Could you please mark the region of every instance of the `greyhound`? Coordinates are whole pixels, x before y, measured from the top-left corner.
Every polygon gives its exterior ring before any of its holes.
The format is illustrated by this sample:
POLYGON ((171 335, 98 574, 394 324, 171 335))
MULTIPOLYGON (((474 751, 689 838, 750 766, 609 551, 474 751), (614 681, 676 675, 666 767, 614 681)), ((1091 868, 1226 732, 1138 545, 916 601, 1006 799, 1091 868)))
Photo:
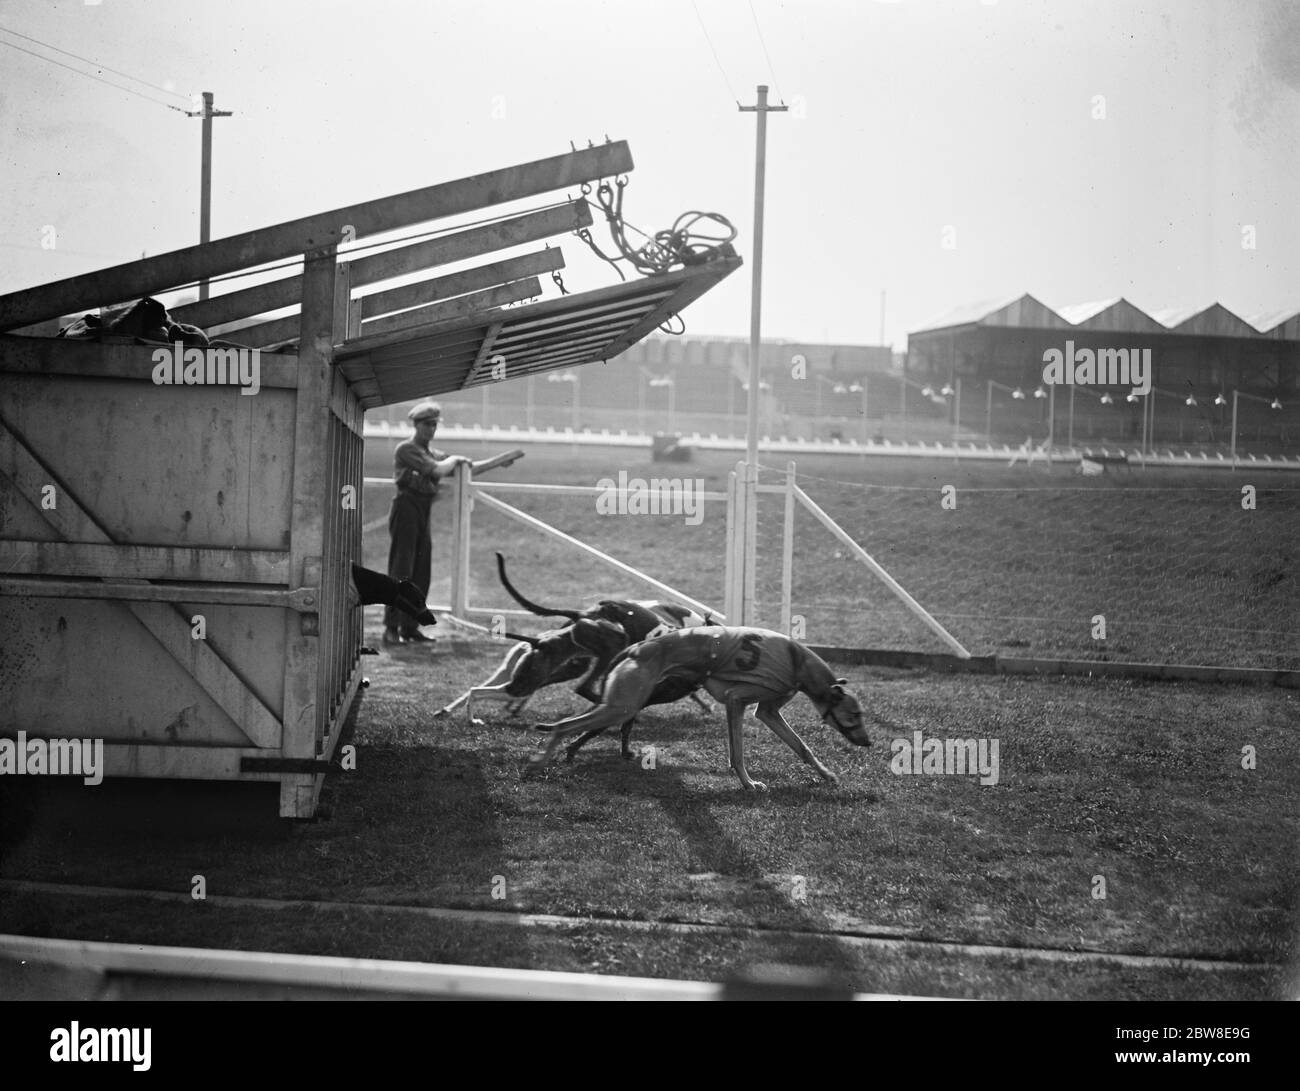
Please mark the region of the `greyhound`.
POLYGON ((658 686, 702 686, 727 709, 730 765, 745 789, 766 790, 764 783, 750 779, 744 763, 742 726, 745 709, 757 702, 757 716, 826 782, 837 783, 838 778, 816 758, 779 712, 800 691, 810 698, 823 720, 855 745, 870 746, 859 701, 821 658, 798 642, 771 630, 747 627, 712 627, 674 631, 645 641, 623 651, 612 663, 601 706, 559 722, 535 724, 537 730, 551 732, 545 751, 532 755, 525 772, 547 764, 565 737, 581 731, 597 732, 631 720, 653 698, 658 686))
POLYGON ((653 633, 713 624, 710 615, 701 616, 691 609, 669 602, 618 600, 602 600, 596 607, 584 612, 568 609, 541 606, 531 601, 515 588, 507 576, 504 555, 497 551, 498 574, 503 586, 515 601, 532 613, 546 617, 563 617, 573 621, 583 618, 609 620, 624 627, 634 641, 644 640, 653 633))
MULTIPOLYGON (((587 676, 577 690, 582 695, 596 672, 629 644, 628 635, 622 627, 604 619, 582 618, 569 625, 542 633, 538 638, 511 633, 504 634, 516 642, 491 677, 478 686, 473 687, 434 714, 436 718, 443 718, 465 703, 470 722, 481 727, 485 722, 474 715, 474 702, 486 700, 505 701, 512 715, 518 715, 537 691, 543 687, 587 676)), ((598 694, 587 698, 595 704, 599 699, 598 694)))
MULTIPOLYGON (((511 714, 518 716, 537 689, 582 677, 576 692, 595 705, 600 702, 603 679, 613 658, 630 644, 680 627, 711 624, 710 619, 674 603, 643 603, 624 600, 604 600, 586 612, 541 606, 530 601, 512 585, 506 573, 504 555, 497 551, 498 574, 509 595, 534 614, 569 618, 570 624, 535 638, 506 633, 516 643, 488 679, 464 693, 434 714, 441 719, 465 703, 472 723, 483 725, 474 715, 473 702, 482 699, 506 701, 511 714)), ((623 737, 624 757, 632 756, 627 742, 629 727, 623 737)))

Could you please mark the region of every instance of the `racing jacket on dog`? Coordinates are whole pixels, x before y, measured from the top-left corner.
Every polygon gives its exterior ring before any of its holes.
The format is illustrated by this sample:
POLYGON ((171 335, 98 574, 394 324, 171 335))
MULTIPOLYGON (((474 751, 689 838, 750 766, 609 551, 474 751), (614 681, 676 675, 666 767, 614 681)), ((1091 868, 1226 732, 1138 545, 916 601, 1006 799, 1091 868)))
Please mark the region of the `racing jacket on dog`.
POLYGON ((756 627, 721 627, 710 626, 678 630, 632 646, 618 658, 633 658, 662 678, 682 678, 700 684, 709 679, 748 691, 761 690, 776 696, 792 694, 798 687, 797 645, 777 632, 756 627))

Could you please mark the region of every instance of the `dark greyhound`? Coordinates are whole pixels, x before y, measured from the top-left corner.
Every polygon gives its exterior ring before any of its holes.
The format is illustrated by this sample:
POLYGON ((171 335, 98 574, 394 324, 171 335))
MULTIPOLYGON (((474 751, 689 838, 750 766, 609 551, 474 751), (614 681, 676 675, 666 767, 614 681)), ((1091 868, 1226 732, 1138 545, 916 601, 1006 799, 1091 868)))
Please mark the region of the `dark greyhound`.
MULTIPOLYGON (((441 718, 466 703, 471 721, 480 724, 473 711, 474 700, 507 701, 511 715, 518 715, 534 693, 546 686, 583 678, 575 692, 594 704, 600 701, 604 677, 615 656, 630 645, 655 635, 685 626, 710 624, 707 618, 674 603, 643 603, 624 600, 603 600, 587 612, 541 606, 527 599, 508 579, 503 553, 497 552, 498 572, 503 586, 518 603, 539 616, 568 618, 569 624, 535 638, 506 633, 511 639, 524 642, 513 646, 488 680, 470 689, 435 714, 441 718)), ((624 755, 631 756, 624 733, 624 755)))

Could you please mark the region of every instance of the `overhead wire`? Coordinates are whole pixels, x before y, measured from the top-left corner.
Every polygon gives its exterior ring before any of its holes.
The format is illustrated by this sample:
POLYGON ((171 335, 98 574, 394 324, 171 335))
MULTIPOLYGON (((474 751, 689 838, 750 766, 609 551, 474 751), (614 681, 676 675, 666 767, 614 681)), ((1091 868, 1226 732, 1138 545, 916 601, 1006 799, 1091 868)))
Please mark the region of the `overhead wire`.
POLYGON ((752 17, 762 50, 766 60, 779 101, 784 105, 784 98, 781 94, 780 88, 767 46, 753 6, 752 0, 746 0, 752 17))
POLYGON ((173 105, 134 89, 64 63, 55 59, 25 48, 7 40, 0 38, 0 44, 37 58, 83 76, 167 108, 184 114, 188 112, 181 107, 173 105))
POLYGON ((163 87, 115 69, 48 43, 0 25, 0 31, 22 39, 103 70, 144 85, 158 91, 188 100, 188 96, 184 95, 169 88, 163 87))
POLYGON ((735 93, 730 81, 722 65, 715 47, 705 25, 695 0, 691 0, 692 6, 694 10, 699 24, 711 51, 718 69, 733 100, 739 105, 739 98, 735 93))

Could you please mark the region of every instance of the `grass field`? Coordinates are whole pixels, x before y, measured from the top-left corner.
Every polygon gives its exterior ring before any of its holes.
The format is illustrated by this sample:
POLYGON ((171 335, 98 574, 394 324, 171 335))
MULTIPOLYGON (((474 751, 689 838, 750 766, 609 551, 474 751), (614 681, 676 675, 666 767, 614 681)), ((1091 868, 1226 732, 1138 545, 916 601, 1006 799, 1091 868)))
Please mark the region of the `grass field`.
MULTIPOLYGON (((624 763, 614 734, 593 742, 571 763, 522 780, 519 770, 540 737, 489 705, 485 727, 431 712, 487 675, 503 647, 442 625, 438 646, 394 649, 365 662, 370 682, 343 740, 357 747, 357 767, 327 780, 319 820, 294 827, 274 819, 274 792, 258 787, 111 784, 92 792, 47 787, 38 797, 9 791, 0 878, 174 893, 175 900, 8 886, 0 893, 0 930, 135 941, 716 980, 751 961, 784 961, 817 966, 863 990, 984 998, 1281 998, 1296 958, 1300 752, 1293 689, 1138 682, 943 675, 867 668, 844 668, 862 698, 874 745, 855 749, 819 723, 803 697, 787 710, 793 725, 843 781, 823 787, 768 730, 751 723, 746 739, 749 770, 771 790, 746 795, 726 769, 722 718, 687 703, 650 711, 637 726, 641 760, 624 763), (969 776, 897 776, 890 772, 890 741, 920 730, 926 737, 997 739, 1001 773, 995 786, 969 776), (324 904, 270 909, 238 900, 264 898, 324 904), (192 876, 202 874, 208 901, 188 898, 192 876), (550 915, 524 925, 509 913, 550 915), (1254 768, 1243 768, 1243 747, 1253 748, 1254 768)), ((1069 560, 1025 548, 1054 538, 1059 544, 1074 534, 1043 494, 1017 502, 1025 484, 1079 487, 1079 479, 913 464, 868 467, 873 484, 895 487, 915 508, 888 503, 874 512, 861 471, 846 459, 808 466, 809 475, 860 482, 838 500, 830 485, 808 487, 828 509, 867 541, 884 528, 901 543, 876 555, 926 602, 903 574, 936 570, 926 553, 950 558, 1003 527, 1011 511, 1025 524, 977 558, 988 570, 971 590, 953 574, 930 582, 986 602, 988 586, 1034 585, 1040 612, 1066 618, 1080 603, 1070 598, 1069 560), (996 497, 998 518, 979 523, 973 503, 964 539, 927 537, 943 516, 961 513, 966 489, 1012 488, 996 497), (955 483, 958 513, 941 511, 937 486, 955 483)), ((595 518, 590 507, 530 499, 520 505, 699 596, 716 602, 721 576, 721 519, 595 518)), ((501 547, 520 585, 543 601, 577 606, 600 595, 635 593, 621 580, 477 510, 474 602, 505 606, 489 553, 501 547)), ((1186 488, 1181 522, 1124 478, 1085 486, 1119 522, 1097 522, 1086 533, 1127 537, 1130 554, 1158 571, 1171 524, 1188 530, 1237 482, 1157 478, 1186 488)), ((663 477, 664 466, 615 463, 609 454, 539 449, 508 472, 515 479, 588 483, 619 470, 663 477)), ((800 537, 797 598, 872 611, 842 591, 824 540, 800 537)), ((1220 577, 1241 591, 1255 576, 1241 574, 1277 562, 1285 575, 1272 585, 1293 594, 1294 570, 1269 557, 1222 559, 1220 577)), ((842 640, 828 612, 812 615, 809 640, 850 644, 876 632, 868 616, 842 640)), ((584 703, 562 687, 543 693, 529 709, 530 721, 577 711, 584 703)), ((1222 624, 1225 599, 1184 594, 1208 632, 1222 624)), ((1130 589, 1138 621, 1168 591, 1130 589)), ((366 563, 381 568, 386 533, 366 535, 366 563)), ((687 470, 717 487, 727 464, 703 462, 687 470)), ((1040 650, 1032 628, 1011 628, 1002 636, 1040 650)), ((379 611, 367 611, 367 642, 378 645, 379 611)), ((383 497, 367 498, 366 520, 382 517, 383 497)))

